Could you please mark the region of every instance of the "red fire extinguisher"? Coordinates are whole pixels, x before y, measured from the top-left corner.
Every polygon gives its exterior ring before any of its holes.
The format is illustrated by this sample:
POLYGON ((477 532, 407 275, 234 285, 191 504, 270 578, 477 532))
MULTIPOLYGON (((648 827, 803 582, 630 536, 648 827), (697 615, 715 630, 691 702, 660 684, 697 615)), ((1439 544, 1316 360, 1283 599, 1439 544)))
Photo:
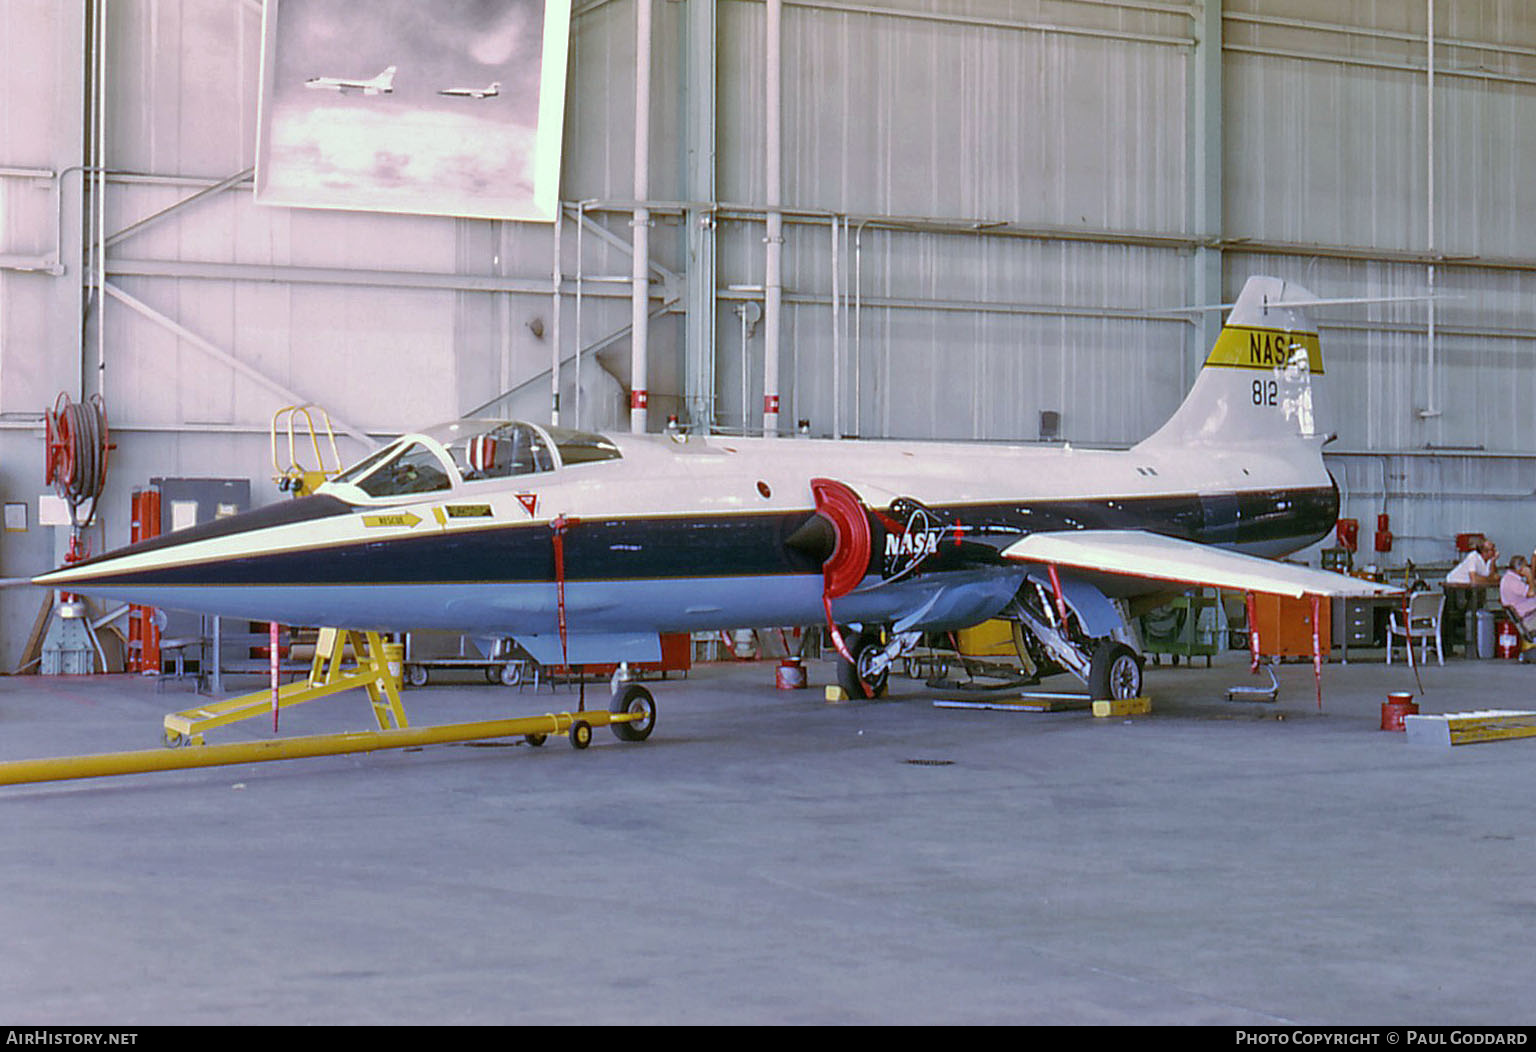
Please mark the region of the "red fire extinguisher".
POLYGON ((1518 635, 1512 622, 1506 619, 1500 619, 1498 623, 1497 646, 1497 656, 1502 659, 1514 659, 1519 656, 1520 646, 1518 635))

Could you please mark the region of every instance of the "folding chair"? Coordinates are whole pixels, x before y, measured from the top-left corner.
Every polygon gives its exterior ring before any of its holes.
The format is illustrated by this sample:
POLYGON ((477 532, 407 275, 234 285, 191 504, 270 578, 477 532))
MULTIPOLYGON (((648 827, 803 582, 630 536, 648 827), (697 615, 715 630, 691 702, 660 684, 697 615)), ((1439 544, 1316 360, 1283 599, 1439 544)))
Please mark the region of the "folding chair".
POLYGON ((1420 642, 1420 663, 1426 662, 1428 646, 1433 642, 1439 665, 1444 665, 1441 638, 1441 623, 1445 599, 1444 593, 1439 591, 1416 592, 1409 597, 1406 629, 1403 622, 1403 610, 1392 611, 1388 628, 1387 664, 1391 664, 1397 638, 1403 639, 1405 647, 1416 640, 1420 642))

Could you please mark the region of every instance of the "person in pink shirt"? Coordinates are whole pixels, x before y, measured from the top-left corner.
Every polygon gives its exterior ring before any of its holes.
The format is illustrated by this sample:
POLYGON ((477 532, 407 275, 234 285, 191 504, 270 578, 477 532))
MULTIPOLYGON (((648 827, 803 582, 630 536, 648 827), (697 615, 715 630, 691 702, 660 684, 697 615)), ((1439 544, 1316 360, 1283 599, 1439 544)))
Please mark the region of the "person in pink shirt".
POLYGON ((1514 556, 1500 581, 1500 602, 1519 618, 1528 631, 1536 633, 1536 582, 1533 578, 1532 566, 1523 556, 1514 556))

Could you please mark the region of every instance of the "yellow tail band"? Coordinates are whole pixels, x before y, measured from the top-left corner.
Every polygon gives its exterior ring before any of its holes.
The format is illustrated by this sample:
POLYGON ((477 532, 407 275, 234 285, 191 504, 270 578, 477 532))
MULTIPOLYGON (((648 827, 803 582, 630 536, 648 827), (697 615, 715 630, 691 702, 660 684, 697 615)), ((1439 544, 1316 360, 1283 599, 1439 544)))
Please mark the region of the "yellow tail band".
POLYGON ((1211 366, 1242 368, 1269 371, 1288 366, 1298 351, 1305 351, 1310 373, 1318 376, 1324 373, 1319 338, 1316 333, 1229 325, 1222 330, 1205 364, 1211 366))

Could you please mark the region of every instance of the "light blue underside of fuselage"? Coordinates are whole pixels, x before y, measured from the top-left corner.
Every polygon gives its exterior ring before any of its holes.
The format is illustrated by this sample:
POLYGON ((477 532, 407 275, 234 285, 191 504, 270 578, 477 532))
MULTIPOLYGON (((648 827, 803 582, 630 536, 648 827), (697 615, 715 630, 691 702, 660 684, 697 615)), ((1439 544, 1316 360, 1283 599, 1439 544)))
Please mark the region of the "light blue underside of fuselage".
MULTIPOLYGON (((167 609, 286 624, 384 631, 438 630, 478 636, 557 636, 559 603, 554 582, 520 583, 349 584, 342 586, 226 586, 96 587, 88 594, 167 609)), ((567 635, 619 635, 816 624, 824 621, 821 575, 804 575, 566 583, 564 602, 567 635)), ((1022 568, 998 567, 924 575, 887 583, 871 576, 860 589, 833 602, 833 617, 844 623, 896 623, 920 610, 920 621, 909 627, 938 630, 969 626, 997 614, 1015 593, 1023 576, 1022 568)))

